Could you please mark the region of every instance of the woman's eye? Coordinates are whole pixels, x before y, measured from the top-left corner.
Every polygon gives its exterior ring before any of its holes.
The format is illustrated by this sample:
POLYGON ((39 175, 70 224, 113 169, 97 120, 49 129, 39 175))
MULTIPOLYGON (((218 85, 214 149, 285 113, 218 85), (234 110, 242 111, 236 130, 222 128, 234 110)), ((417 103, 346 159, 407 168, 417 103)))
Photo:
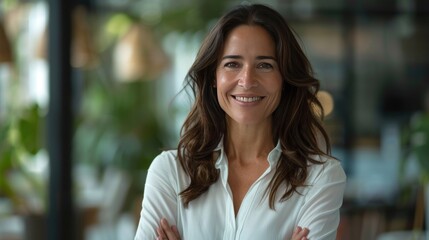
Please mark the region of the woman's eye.
POLYGON ((235 68, 239 67, 239 64, 235 62, 228 62, 224 64, 224 67, 231 68, 235 68))
POLYGON ((266 63, 260 63, 258 66, 258 68, 263 69, 272 69, 273 68, 272 64, 266 63))

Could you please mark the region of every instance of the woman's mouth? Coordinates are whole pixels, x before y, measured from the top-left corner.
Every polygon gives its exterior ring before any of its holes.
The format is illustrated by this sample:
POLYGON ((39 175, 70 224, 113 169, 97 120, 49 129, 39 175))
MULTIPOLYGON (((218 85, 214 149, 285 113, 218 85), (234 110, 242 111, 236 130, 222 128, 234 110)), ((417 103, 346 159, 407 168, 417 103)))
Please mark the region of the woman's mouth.
POLYGON ((247 103, 259 101, 263 99, 264 98, 259 96, 255 97, 250 97, 236 96, 232 96, 238 101, 247 103))

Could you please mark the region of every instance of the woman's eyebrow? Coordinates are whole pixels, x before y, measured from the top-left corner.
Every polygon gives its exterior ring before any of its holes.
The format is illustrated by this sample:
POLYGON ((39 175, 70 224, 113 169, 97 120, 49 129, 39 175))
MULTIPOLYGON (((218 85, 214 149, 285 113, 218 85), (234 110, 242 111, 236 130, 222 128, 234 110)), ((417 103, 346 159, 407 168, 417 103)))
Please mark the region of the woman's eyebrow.
MULTIPOLYGON (((225 55, 227 56, 223 56, 222 59, 222 60, 225 59, 242 59, 243 57, 239 55, 225 55)), ((276 58, 272 56, 258 56, 255 58, 259 60, 266 59, 271 59, 276 61, 276 58)))
POLYGON ((258 56, 255 58, 259 60, 268 59, 275 60, 276 62, 276 58, 272 56, 258 56))
POLYGON ((242 56, 238 55, 227 55, 225 56, 224 57, 223 55, 222 60, 225 59, 231 58, 232 59, 239 59, 244 58, 242 56))

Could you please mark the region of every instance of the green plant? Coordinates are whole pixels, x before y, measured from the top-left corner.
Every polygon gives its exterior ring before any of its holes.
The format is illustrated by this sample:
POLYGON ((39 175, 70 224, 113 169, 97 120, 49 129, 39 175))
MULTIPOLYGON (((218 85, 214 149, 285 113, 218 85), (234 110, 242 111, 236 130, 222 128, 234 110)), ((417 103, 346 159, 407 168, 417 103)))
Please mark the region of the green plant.
POLYGON ((412 117, 409 125, 405 128, 403 136, 403 144, 405 148, 403 160, 400 165, 402 165, 401 170, 404 171, 406 162, 410 157, 414 156, 418 163, 420 174, 419 176, 421 181, 425 184, 429 183, 429 113, 426 112, 416 114, 412 117))
MULTIPOLYGON (((75 137, 74 136, 75 158, 81 163, 91 165, 101 171, 109 167, 113 167, 123 170, 134 177, 139 177, 149 166, 154 157, 159 153, 166 135, 157 118, 154 99, 154 82, 140 81, 125 83, 109 83, 95 80, 89 81, 82 96, 82 105, 81 110, 77 117, 75 137)), ((143 186, 138 184, 143 182, 139 179, 134 182, 141 191, 143 186)))
POLYGON ((30 165, 35 161, 35 156, 43 149, 44 143, 44 127, 45 119, 41 112, 40 107, 36 104, 20 107, 13 107, 10 112, 0 124, 0 194, 9 198, 13 203, 16 210, 28 212, 39 212, 44 210, 44 204, 46 196, 46 185, 44 177, 34 172, 30 165))

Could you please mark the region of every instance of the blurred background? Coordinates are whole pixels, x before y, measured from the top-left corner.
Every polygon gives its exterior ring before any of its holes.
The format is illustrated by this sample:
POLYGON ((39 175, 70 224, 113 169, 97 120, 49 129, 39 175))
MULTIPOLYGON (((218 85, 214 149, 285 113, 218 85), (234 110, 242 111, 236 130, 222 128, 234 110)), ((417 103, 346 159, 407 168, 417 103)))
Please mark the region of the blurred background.
MULTIPOLYGON (((114 240, 133 239, 139 216, 146 170, 154 157, 163 150, 176 147, 181 125, 192 100, 180 92, 183 80, 204 36, 220 15, 242 1, 150 0, 0 0, 0 240, 57 239, 114 240)), ((410 239, 428 228, 429 203, 429 3, 425 0, 268 0, 244 2, 269 4, 283 14, 297 34, 304 50, 313 66, 315 75, 321 82, 319 97, 325 108, 325 124, 332 139, 334 156, 340 160, 348 176, 348 180, 337 240, 410 239)))

